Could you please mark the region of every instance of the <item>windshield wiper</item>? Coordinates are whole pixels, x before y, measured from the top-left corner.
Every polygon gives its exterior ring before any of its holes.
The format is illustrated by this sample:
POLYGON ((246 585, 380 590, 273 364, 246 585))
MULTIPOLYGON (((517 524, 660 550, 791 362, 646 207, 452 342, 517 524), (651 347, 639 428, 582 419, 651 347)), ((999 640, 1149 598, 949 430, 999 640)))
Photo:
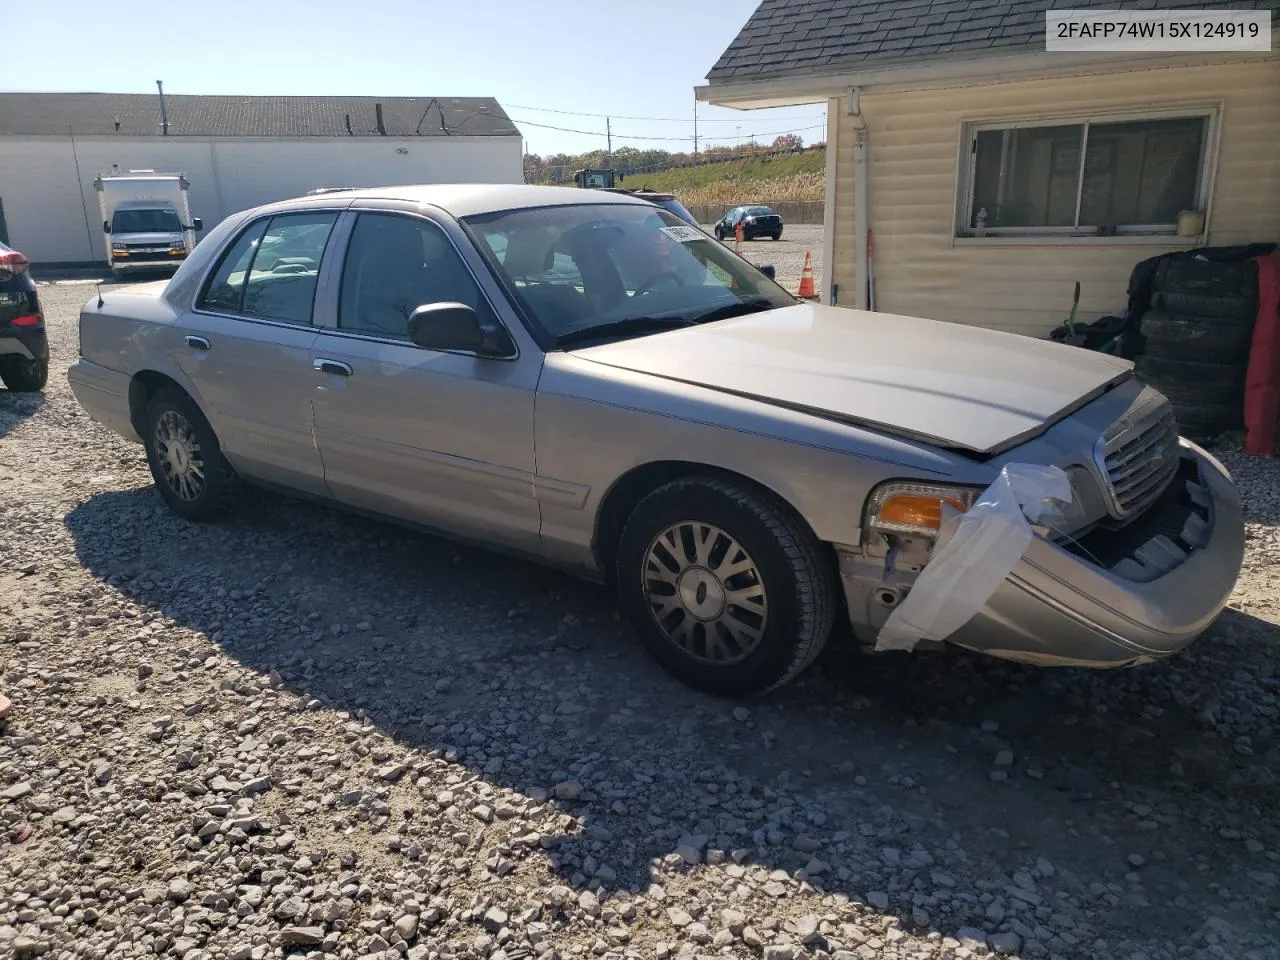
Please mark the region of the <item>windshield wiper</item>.
POLYGON ((693 318, 691 322, 698 324, 706 323, 773 309, 775 305, 772 301, 766 298, 761 297, 723 305, 693 318))
POLYGON ((609 337, 615 334, 646 333, 702 324, 767 310, 774 309, 776 304, 766 298, 756 298, 722 305, 704 313, 690 318, 679 316, 650 316, 622 319, 569 332, 557 338, 557 345, 562 346, 609 337))
POLYGON ((647 333, 689 326, 696 322, 679 316, 641 316, 609 322, 569 332, 557 337, 557 346, 563 346, 600 339, 604 339, 616 334, 647 333))

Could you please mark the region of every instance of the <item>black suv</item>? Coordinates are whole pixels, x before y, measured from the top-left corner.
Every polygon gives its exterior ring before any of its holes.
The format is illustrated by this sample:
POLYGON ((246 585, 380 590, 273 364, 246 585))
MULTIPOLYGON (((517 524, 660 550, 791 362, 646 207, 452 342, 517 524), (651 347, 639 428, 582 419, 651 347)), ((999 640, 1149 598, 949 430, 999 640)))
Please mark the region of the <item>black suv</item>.
POLYGON ((0 380, 11 391, 34 392, 42 390, 48 381, 49 351, 44 321, 37 295, 37 288, 28 271, 28 259, 23 255, 0 242, 0 380))
POLYGON ((744 240, 751 240, 765 235, 776 241, 781 238, 783 227, 782 217, 768 206, 742 206, 731 209, 714 225, 714 231, 718 239, 722 240, 734 237, 738 224, 742 224, 744 240))

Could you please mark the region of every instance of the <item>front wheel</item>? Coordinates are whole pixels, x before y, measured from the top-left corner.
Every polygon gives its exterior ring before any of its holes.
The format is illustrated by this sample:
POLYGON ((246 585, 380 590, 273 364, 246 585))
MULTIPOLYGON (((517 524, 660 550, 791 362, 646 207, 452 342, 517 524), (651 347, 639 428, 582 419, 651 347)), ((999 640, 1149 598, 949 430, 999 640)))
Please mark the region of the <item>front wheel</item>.
POLYGON ((817 657, 830 636, 837 604, 834 570, 804 522, 786 504, 722 480, 696 477, 673 481, 659 488, 640 501, 625 525, 617 554, 617 583, 623 607, 648 652, 669 672, 694 689, 721 696, 746 697, 779 687, 793 679, 817 657))
POLYGON ((0 380, 10 390, 16 392, 39 392, 47 385, 49 366, 48 360, 28 359, 21 357, 10 357, 0 363, 0 380))
POLYGON ((234 470, 222 454, 216 435, 195 403, 183 392, 171 388, 161 390, 151 399, 146 412, 145 448, 148 462, 156 487, 170 509, 185 519, 198 522, 218 519, 229 513, 238 485, 234 470))

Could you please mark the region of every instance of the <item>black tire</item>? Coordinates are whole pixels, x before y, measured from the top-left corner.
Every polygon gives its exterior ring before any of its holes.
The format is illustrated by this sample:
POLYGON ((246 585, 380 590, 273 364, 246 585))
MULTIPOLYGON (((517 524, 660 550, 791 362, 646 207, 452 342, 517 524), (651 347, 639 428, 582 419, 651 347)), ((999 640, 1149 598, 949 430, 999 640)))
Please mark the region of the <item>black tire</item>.
POLYGON ((1258 306, 1256 293, 1233 296, 1211 296, 1182 292, 1160 291, 1153 295, 1152 302, 1154 307, 1170 314, 1201 318, 1211 318, 1251 324, 1256 318, 1258 306))
POLYGON ((48 359, 28 359, 21 357, 9 357, 0 362, 0 380, 10 391, 35 393, 42 391, 47 384, 49 368, 48 359))
POLYGON ((1247 362, 1252 336, 1252 324, 1211 318, 1194 317, 1149 310, 1141 317, 1140 328, 1146 342, 1146 353, 1153 357, 1174 360, 1188 360, 1212 363, 1241 364, 1247 362))
POLYGON ((770 235, 771 240, 776 241, 780 240, 782 235, 780 231, 770 235))
MULTIPOLYGON (((151 398, 146 409, 144 444, 150 469, 157 489, 171 510, 188 521, 203 522, 225 518, 232 510, 239 488, 239 482, 234 470, 222 454, 216 435, 198 407, 184 392, 175 388, 162 388, 151 398), (203 471, 203 480, 197 493, 184 495, 165 469, 166 454, 163 449, 168 446, 159 437, 162 419, 175 414, 179 421, 168 421, 168 425, 183 425, 190 430, 196 443, 193 451, 203 471)), ((195 459, 189 453, 184 460, 195 459)))
POLYGON ((1145 381, 1165 395, 1176 405, 1197 408, 1207 405, 1233 406, 1243 397, 1245 371, 1242 364, 1222 364, 1182 360, 1173 360, 1144 354, 1135 361, 1136 372, 1145 381))
POLYGON ((1215 439, 1226 431, 1240 428, 1243 423, 1243 415, 1242 404, 1229 405, 1215 404, 1206 404, 1187 406, 1175 404, 1173 410, 1181 434, 1194 441, 1206 441, 1215 439))
POLYGON ((1256 296, 1258 267, 1251 259, 1234 262, 1203 260, 1187 256, 1166 258, 1158 267, 1153 280, 1153 291, 1201 297, 1235 299, 1256 296))
POLYGON ((717 240, 723 242, 724 238, 724 234, 720 227, 714 227, 714 234, 717 240))
MULTIPOLYGON (((836 571, 807 525, 786 505, 768 495, 750 492, 723 480, 697 476, 670 482, 647 495, 635 508, 625 524, 616 556, 617 584, 621 603, 646 649, 670 674, 699 691, 726 697, 748 697, 782 686, 810 665, 829 640, 837 607, 836 571), (724 536, 715 536, 705 556, 710 564, 724 545, 735 540, 746 558, 724 551, 713 569, 721 563, 750 562, 749 568, 714 582, 747 590, 760 590, 765 596, 764 617, 752 619, 759 640, 752 646, 730 651, 738 643, 721 625, 724 621, 697 621, 683 606, 674 605, 666 617, 673 630, 687 620, 691 625, 690 645, 706 649, 711 630, 726 650, 740 655, 734 662, 712 664, 679 646, 659 621, 649 592, 659 580, 648 573, 650 552, 667 529, 685 524, 700 529, 717 526, 724 536)), ((685 574, 706 573, 707 567, 692 567, 685 574)), ((728 604, 723 609, 754 613, 728 604)))

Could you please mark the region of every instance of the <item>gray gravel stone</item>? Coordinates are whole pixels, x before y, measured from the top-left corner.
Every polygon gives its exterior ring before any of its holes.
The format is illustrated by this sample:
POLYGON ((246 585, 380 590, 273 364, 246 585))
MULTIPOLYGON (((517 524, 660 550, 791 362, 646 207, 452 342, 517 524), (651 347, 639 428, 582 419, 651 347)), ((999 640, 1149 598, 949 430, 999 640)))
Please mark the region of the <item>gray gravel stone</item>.
POLYGON ((324 942, 325 933, 323 927, 317 926, 284 926, 280 932, 281 940, 285 945, 300 946, 318 946, 324 942))

